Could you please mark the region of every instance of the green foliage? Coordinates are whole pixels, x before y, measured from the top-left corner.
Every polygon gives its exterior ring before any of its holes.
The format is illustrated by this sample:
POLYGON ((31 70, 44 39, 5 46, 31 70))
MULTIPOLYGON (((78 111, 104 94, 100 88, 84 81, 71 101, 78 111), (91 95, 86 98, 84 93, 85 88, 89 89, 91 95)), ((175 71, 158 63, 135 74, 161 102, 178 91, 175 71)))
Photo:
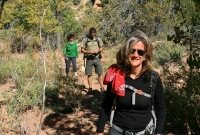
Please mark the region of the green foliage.
POLYGON ((11 56, 9 60, 1 59, 4 60, 0 62, 0 76, 3 81, 6 81, 7 78, 11 78, 15 85, 10 91, 6 91, 1 95, 5 98, 3 102, 6 106, 6 113, 9 119, 8 121, 3 121, 4 126, 5 125, 9 124, 9 130, 18 129, 22 125, 21 115, 23 113, 27 110, 32 110, 36 106, 41 107, 43 104, 43 100, 45 101, 45 111, 51 110, 57 112, 67 111, 71 113, 73 111, 76 115, 81 108, 81 102, 83 98, 82 91, 84 87, 83 85, 79 85, 77 78, 63 76, 64 70, 58 59, 56 52, 48 52, 46 56, 45 56, 48 61, 43 61, 39 54, 38 55, 32 52, 32 55, 31 53, 27 55, 21 54, 15 55, 14 59, 11 56), (47 80, 47 85, 45 88, 45 99, 43 99, 43 95, 44 89, 45 80, 47 80), (44 62, 46 62, 46 68, 47 74, 45 74, 44 67, 44 62), (62 95, 62 98, 59 98, 59 95, 62 95))
MULTIPOLYGON (((6 3, 2 17, 2 23, 0 27, 4 29, 12 29, 14 35, 10 38, 15 38, 11 40, 14 41, 18 39, 18 41, 25 46, 24 49, 25 50, 27 45, 28 46, 35 47, 34 45, 30 45, 26 42, 24 37, 28 37, 31 36, 35 39, 36 36, 39 37, 39 33, 41 29, 41 36, 42 36, 39 42, 34 42, 38 44, 43 44, 43 47, 51 46, 52 48, 59 47, 61 43, 65 42, 66 38, 65 36, 69 33, 73 33, 77 34, 80 31, 81 25, 75 18, 75 12, 71 9, 69 3, 71 3, 67 0, 63 1, 62 0, 56 1, 47 0, 37 1, 31 0, 27 1, 19 0, 17 2, 15 1, 10 1, 6 2, 6 3)), ((19 42, 16 43, 14 42, 13 43, 14 48, 20 48, 15 44, 19 44, 19 42)))
POLYGON ((139 20, 139 23, 138 23, 136 28, 144 31, 149 35, 157 35, 163 32, 166 32, 169 27, 170 29, 171 25, 171 21, 170 17, 172 14, 173 13, 169 10, 172 5, 172 3, 167 0, 163 0, 158 2, 158 1, 153 0, 148 2, 147 2, 144 4, 139 4, 137 8, 137 12, 134 17, 135 20, 139 20))
POLYGON ((176 62, 180 61, 184 54, 185 54, 186 50, 186 48, 182 46, 174 44, 171 42, 166 42, 162 41, 164 42, 159 43, 155 46, 154 53, 154 61, 155 61, 160 64, 158 65, 163 65, 169 62, 176 62))
POLYGON ((7 69, 5 71, 9 72, 8 76, 5 78, 11 77, 13 81, 14 81, 17 88, 17 92, 11 97, 10 98, 6 98, 9 103, 10 101, 10 109, 14 109, 14 108, 18 111, 24 111, 24 109, 26 109, 32 106, 37 105, 42 102, 40 97, 42 88, 41 79, 43 75, 40 68, 38 68, 38 64, 40 64, 35 61, 34 62, 26 59, 12 59, 11 61, 3 63, 7 66, 7 69), (36 77, 35 76, 39 79, 34 79, 31 77, 36 77), (20 102, 20 107, 19 105, 20 102))
POLYGON ((200 126, 198 123, 199 123, 199 110, 200 112, 199 106, 200 98, 200 94, 199 79, 200 73, 194 73, 190 74, 187 70, 183 69, 180 71, 170 75, 167 80, 165 84, 166 88, 165 87, 165 91, 167 106, 168 110, 167 115, 167 120, 180 127, 185 132, 189 130, 193 131, 200 126))
POLYGON ((35 72, 41 69, 33 68, 34 67, 40 66, 39 65, 38 61, 34 61, 34 62, 31 60, 18 58, 12 59, 12 58, 10 59, 4 59, 0 64, 1 65, 0 68, 0 82, 3 82, 10 78, 11 78, 17 83, 15 84, 20 84, 27 80, 27 79, 22 77, 32 77, 35 72), (26 80, 23 80, 24 79, 26 80))
POLYGON ((47 83, 46 92, 47 108, 53 109, 55 112, 64 110, 68 107, 72 109, 76 114, 77 112, 76 108, 81 108, 81 101, 83 98, 82 91, 85 86, 78 84, 78 79, 76 78, 63 76, 64 71, 59 62, 55 52, 47 57, 51 59, 47 63, 47 74, 45 75, 42 59, 34 59, 35 55, 26 55, 29 57, 24 56, 24 58, 16 58, 9 61, 5 61, 5 62, 1 64, 5 66, 0 66, 0 72, 4 78, 0 78, 4 80, 9 77, 12 79, 15 84, 15 90, 11 92, 5 92, 4 94, 5 100, 6 98, 5 102, 8 106, 6 111, 10 114, 15 115, 19 113, 23 113, 25 110, 33 108, 35 106, 41 106, 43 98, 42 98, 44 87, 45 79, 51 79, 47 83), (58 95, 62 95, 64 97, 65 101, 61 103, 58 98, 58 95), (58 104, 54 104, 54 102, 58 104))
POLYGON ((76 108, 80 109, 81 107, 81 102, 83 98, 82 91, 84 88, 85 87, 81 84, 78 84, 78 79, 70 76, 64 76, 63 77, 62 72, 57 72, 57 74, 55 74, 55 80, 54 80, 51 82, 49 84, 46 90, 47 99, 47 103, 48 103, 47 107, 53 109, 55 112, 62 111, 67 108, 71 108, 74 113, 77 113, 77 109, 76 108), (57 99, 59 95, 65 100, 63 104, 61 104, 61 107, 59 104, 55 104, 50 101, 53 99, 53 101, 58 101, 58 99, 57 99))
POLYGON ((124 40, 124 36, 126 37, 130 34, 132 30, 131 27, 133 27, 135 24, 136 23, 134 19, 133 19, 135 12, 134 10, 135 6, 134 1, 126 1, 118 0, 120 1, 110 0, 109 3, 110 4, 105 4, 103 9, 102 16, 103 23, 102 23, 100 28, 101 30, 101 34, 104 38, 105 37, 106 42, 119 42, 124 40), (124 6, 125 5, 127 6, 124 6))
POLYGON ((10 74, 9 65, 7 64, 4 63, 6 62, 0 62, 0 83, 4 83, 9 76, 10 74))
POLYGON ((80 4, 80 0, 73 0, 74 5, 76 5, 80 4))
MULTIPOLYGON (((74 9, 73 11, 69 6, 69 3, 65 3, 62 1, 58 3, 56 7, 56 11, 54 8, 54 12, 56 13, 56 17, 59 22, 58 25, 59 26, 62 28, 61 31, 64 35, 65 36, 69 34, 69 33, 73 33, 76 34, 80 31, 81 25, 75 18, 76 13, 74 9)), ((58 32, 60 32, 59 30, 58 32)))
MULTIPOLYGON (((187 58, 185 62, 184 61, 177 63, 176 62, 177 66, 173 68, 175 69, 178 67, 179 70, 171 71, 166 68, 165 69, 166 72, 170 73, 166 82, 165 81, 166 91, 166 98, 168 109, 168 119, 183 129, 189 134, 196 128, 200 128, 199 122, 200 106, 199 101, 200 103, 200 88, 199 84, 200 80, 200 52, 199 53, 200 43, 200 14, 193 11, 188 17, 186 14, 183 14, 183 21, 179 26, 174 26, 174 34, 168 36, 168 40, 172 40, 175 44, 179 44, 187 48, 187 58)), ((183 8, 180 7, 178 10, 184 13, 185 9, 193 6, 193 3, 187 3, 188 5, 183 6, 183 8)), ((184 4, 185 1, 181 1, 181 4, 184 4)))
POLYGON ((157 35, 161 33, 166 33, 172 25, 171 19, 170 16, 173 12, 169 12, 169 8, 173 3, 166 0, 160 1, 160 2, 152 0, 147 2, 141 2, 129 1, 117 0, 119 1, 114 0, 110 0, 108 1, 102 1, 107 3, 103 5, 103 9, 101 13, 102 23, 100 27, 101 34, 100 35, 105 38, 106 43, 107 42, 117 42, 117 43, 121 42, 127 37, 129 37, 132 32, 138 29, 142 30, 148 34, 149 36, 153 35, 157 35))
POLYGON ((114 46, 110 48, 111 47, 105 47, 104 50, 106 50, 102 52, 102 57, 103 71, 104 73, 107 72, 108 69, 111 65, 112 64, 116 63, 116 54, 119 49, 121 46, 121 44, 114 46))
POLYGON ((91 27, 95 27, 97 29, 97 33, 99 36, 99 31, 100 25, 102 22, 101 12, 103 11, 99 10, 90 10, 93 9, 93 5, 88 3, 86 6, 87 6, 87 8, 84 12, 86 13, 84 15, 80 17, 80 22, 81 20, 82 24, 83 29, 82 30, 84 34, 88 34, 89 30, 91 27))
POLYGON ((101 0, 102 5, 108 4, 109 2, 109 0, 101 0))
POLYGON ((91 109, 98 111, 99 110, 99 106, 98 101, 99 103, 98 99, 95 99, 95 100, 91 102, 91 109))
POLYGON ((5 15, 3 13, 2 21, 3 19, 3 24, 5 19, 6 21, 8 17, 9 19, 10 20, 5 22, 8 23, 13 23, 13 21, 15 22, 14 25, 14 27, 19 27, 21 26, 23 30, 27 32, 32 30, 33 29, 39 30, 40 24, 40 22, 44 13, 46 13, 45 16, 42 27, 43 27, 43 30, 47 32, 52 31, 56 23, 57 23, 53 13, 49 8, 49 2, 47 1, 38 1, 30 0, 28 1, 18 0, 17 3, 13 1, 9 2, 6 3, 4 11, 5 15), (10 10, 13 9, 12 11, 10 10))
POLYGON ((184 16, 185 21, 190 24, 191 24, 191 16, 196 12, 195 9, 195 3, 191 0, 181 0, 179 3, 179 0, 175 1, 174 7, 175 11, 179 16, 177 19, 181 19, 181 21, 184 16))

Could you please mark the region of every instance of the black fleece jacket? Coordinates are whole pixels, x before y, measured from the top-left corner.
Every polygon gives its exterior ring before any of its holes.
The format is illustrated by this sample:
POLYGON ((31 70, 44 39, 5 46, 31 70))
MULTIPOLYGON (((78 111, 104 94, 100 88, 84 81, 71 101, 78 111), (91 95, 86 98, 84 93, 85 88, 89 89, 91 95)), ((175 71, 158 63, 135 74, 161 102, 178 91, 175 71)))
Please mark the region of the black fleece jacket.
MULTIPOLYGON (((133 91, 126 88, 125 91, 125 96, 117 96, 114 94, 110 92, 110 91, 112 87, 110 82, 107 87, 107 91, 104 100, 103 99, 101 110, 99 115, 99 119, 97 125, 97 133, 101 133, 104 132, 104 128, 106 123, 109 118, 114 99, 116 99, 117 103, 117 105, 114 116, 113 121, 114 124, 120 127, 125 130, 133 132, 138 132, 144 130, 151 118, 151 99, 147 97, 140 95, 136 94, 135 101, 135 105, 132 105, 132 97, 133 91)), ((156 129, 155 133, 157 134, 160 133, 161 135, 163 129, 166 115, 166 108, 164 95, 163 90, 163 86, 160 78, 159 76, 156 85, 154 99, 154 105, 156 112, 157 122, 156 129)), ((150 94, 150 90, 149 87, 150 83, 149 79, 145 79, 144 76, 140 76, 140 77, 136 79, 132 79, 131 77, 127 77, 125 80, 125 84, 128 85, 132 86, 135 88, 143 91, 150 94)))

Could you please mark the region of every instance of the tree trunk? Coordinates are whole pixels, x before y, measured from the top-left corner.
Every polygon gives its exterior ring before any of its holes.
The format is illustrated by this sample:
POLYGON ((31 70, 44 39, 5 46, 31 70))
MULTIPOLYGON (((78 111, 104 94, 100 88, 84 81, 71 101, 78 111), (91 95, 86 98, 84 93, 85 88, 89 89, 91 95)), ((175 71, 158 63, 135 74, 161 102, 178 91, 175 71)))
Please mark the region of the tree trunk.
POLYGON ((61 41, 60 34, 57 34, 57 43, 55 47, 60 48, 61 48, 61 41))
POLYGON ((0 22, 1 24, 1 19, 3 11, 3 9, 4 5, 7 0, 1 0, 0 3, 0 22))

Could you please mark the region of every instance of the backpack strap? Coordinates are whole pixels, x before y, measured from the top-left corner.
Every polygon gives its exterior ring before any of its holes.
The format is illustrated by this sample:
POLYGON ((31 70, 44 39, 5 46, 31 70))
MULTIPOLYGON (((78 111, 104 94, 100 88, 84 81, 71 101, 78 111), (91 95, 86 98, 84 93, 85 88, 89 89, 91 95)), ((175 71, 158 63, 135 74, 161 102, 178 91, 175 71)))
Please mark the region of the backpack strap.
POLYGON ((151 95, 142 91, 135 88, 129 85, 125 85, 125 88, 127 88, 133 91, 134 91, 132 95, 132 105, 135 105, 135 97, 136 93, 142 95, 146 97, 151 98, 151 95))
POLYGON ((86 35, 85 40, 85 48, 87 48, 88 38, 86 35))
POLYGON ((100 48, 100 44, 98 38, 98 36, 95 36, 96 40, 97 43, 99 48, 100 48))
MULTIPOLYGON (((87 48, 88 42, 88 37, 86 35, 85 40, 85 48, 87 48)), ((99 41, 98 36, 95 36, 95 38, 99 48, 100 48, 100 44, 99 41)))
POLYGON ((152 110, 151 111, 153 120, 152 118, 151 120, 147 126, 146 129, 149 133, 149 134, 153 134, 155 132, 157 119, 155 114, 154 107, 154 103, 155 89, 158 77, 158 73, 154 71, 152 71, 151 74, 150 83, 150 87, 149 87, 151 94, 152 97, 151 98, 152 110))
POLYGON ((151 74, 150 83, 150 87, 149 87, 152 98, 151 96, 152 108, 154 111, 154 101, 155 89, 158 77, 158 73, 154 71, 152 71, 151 74))
POLYGON ((129 85, 125 85, 125 88, 127 88, 133 91, 134 91, 132 97, 132 105, 136 104, 135 103, 135 95, 136 93, 147 97, 150 98, 151 98, 152 106, 152 110, 154 110, 154 99, 155 89, 158 77, 158 73, 154 71, 151 72, 150 84, 149 88, 150 90, 150 94, 144 92, 140 90, 138 90, 135 88, 129 85))

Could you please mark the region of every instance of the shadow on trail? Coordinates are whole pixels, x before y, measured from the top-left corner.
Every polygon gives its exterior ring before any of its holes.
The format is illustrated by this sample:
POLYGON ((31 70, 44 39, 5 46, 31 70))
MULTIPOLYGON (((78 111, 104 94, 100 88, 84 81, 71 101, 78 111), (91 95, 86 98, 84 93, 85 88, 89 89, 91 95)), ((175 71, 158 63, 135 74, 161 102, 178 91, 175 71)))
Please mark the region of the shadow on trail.
MULTIPOLYGON (((105 94, 97 90, 93 90, 93 91, 87 94, 84 90, 86 89, 82 89, 83 94, 83 98, 80 102, 82 106, 77 106, 76 104, 71 106, 66 105, 65 103, 65 99, 63 98, 59 98, 55 92, 54 95, 48 95, 47 98, 46 102, 46 106, 52 109, 54 111, 47 116, 46 117, 43 122, 43 127, 42 129, 48 131, 46 132, 51 132, 48 134, 52 134, 65 135, 94 135, 96 130, 96 123, 98 119, 98 115, 100 111, 101 104, 103 100, 105 94)), ((186 135, 186 133, 181 132, 178 127, 173 126, 171 123, 166 121, 164 128, 163 135, 186 135)), ((109 127, 110 126, 106 126, 105 131, 107 134, 109 127)))
MULTIPOLYGON (((185 130, 181 129, 181 127, 176 126, 171 123, 167 121, 165 123, 164 130, 163 134, 166 135, 188 135, 186 131, 186 128, 185 130)), ((196 128, 196 129, 192 131, 191 135, 200 135, 200 128, 196 128)))
POLYGON ((69 134, 78 135, 94 135, 94 134, 96 130, 96 123, 98 119, 98 115, 100 110, 102 100, 103 100, 105 94, 98 91, 99 90, 94 90, 87 94, 82 88, 83 98, 80 102, 81 106, 76 105, 76 104, 69 106, 65 104, 65 99, 63 98, 59 98, 55 92, 54 95, 51 95, 47 96, 46 105, 46 106, 50 108, 54 111, 47 116, 46 117, 43 122, 43 127, 42 129, 55 134, 64 135, 71 135, 69 134))

